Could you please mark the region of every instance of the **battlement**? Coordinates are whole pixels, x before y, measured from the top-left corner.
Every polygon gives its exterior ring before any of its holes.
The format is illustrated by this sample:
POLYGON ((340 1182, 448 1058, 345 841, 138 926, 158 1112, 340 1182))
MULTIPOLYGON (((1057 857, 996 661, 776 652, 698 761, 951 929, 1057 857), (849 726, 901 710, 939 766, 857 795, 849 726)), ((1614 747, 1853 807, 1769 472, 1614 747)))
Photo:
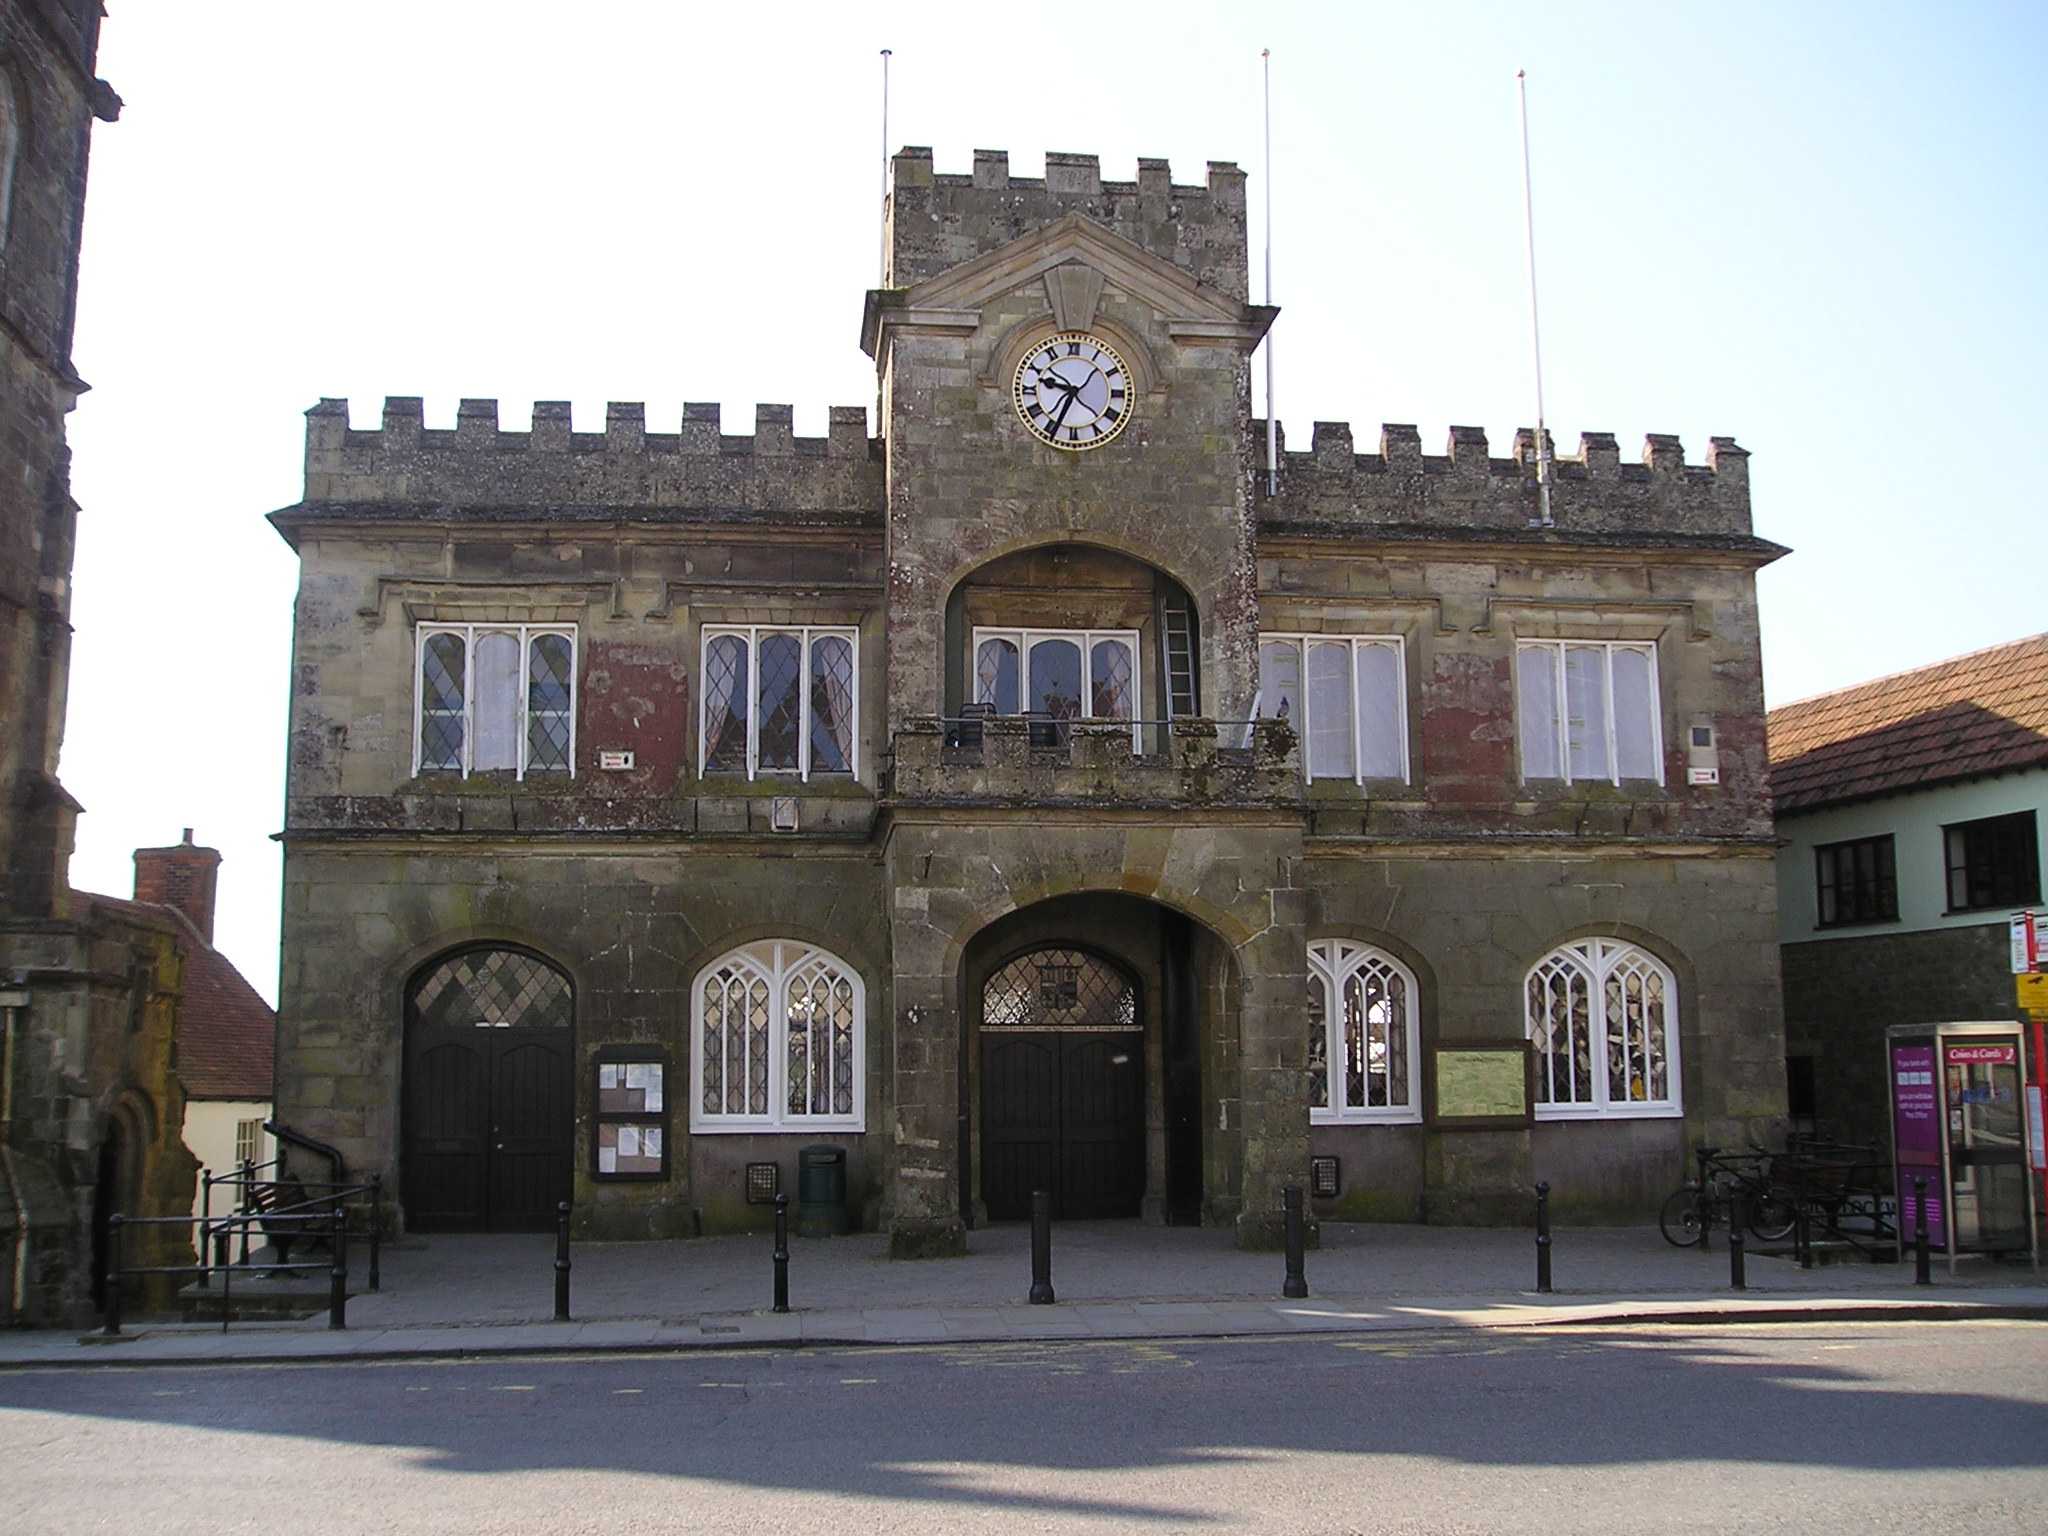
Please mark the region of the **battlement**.
POLYGON ((913 145, 893 157, 889 218, 887 287, 908 288, 1078 211, 1177 266, 1198 280, 1242 301, 1249 296, 1245 174, 1234 162, 1209 161, 1205 185, 1174 184, 1167 160, 1139 158, 1133 181, 1104 181, 1097 155, 1047 152, 1044 177, 1012 177, 1006 150, 975 150, 970 174, 936 172, 931 148, 913 145))
MULTIPOLYGON (((1423 454, 1420 433, 1412 424, 1383 424, 1378 453, 1357 453, 1349 423, 1316 422, 1308 452, 1287 452, 1282 429, 1278 493, 1269 497, 1263 472, 1255 477, 1262 524, 1365 528, 1372 525, 1437 525, 1464 530, 1524 529, 1539 517, 1536 435, 1531 428, 1517 430, 1511 458, 1492 457, 1482 428, 1453 426, 1443 456, 1423 454)), ((1639 463, 1624 463, 1612 433, 1581 433, 1577 457, 1558 457, 1553 440, 1551 513, 1558 533, 1669 533, 1735 536, 1751 535, 1748 453, 1729 437, 1711 437, 1705 465, 1688 465, 1677 436, 1646 435, 1639 463)), ((1253 420, 1253 461, 1264 470, 1266 423, 1253 420)))
POLYGON ((393 503, 504 508, 590 505, 687 510, 879 513, 883 499, 880 443, 869 437, 864 406, 832 407, 825 438, 797 438, 788 404, 757 405, 751 435, 725 435, 718 403, 686 403, 675 432, 649 432, 642 403, 610 402, 603 432, 576 432, 568 401, 536 401, 529 432, 501 430, 496 399, 463 399, 452 429, 428 429, 419 397, 386 397, 380 430, 353 430, 346 399, 323 399, 307 412, 305 500, 310 503, 393 503))

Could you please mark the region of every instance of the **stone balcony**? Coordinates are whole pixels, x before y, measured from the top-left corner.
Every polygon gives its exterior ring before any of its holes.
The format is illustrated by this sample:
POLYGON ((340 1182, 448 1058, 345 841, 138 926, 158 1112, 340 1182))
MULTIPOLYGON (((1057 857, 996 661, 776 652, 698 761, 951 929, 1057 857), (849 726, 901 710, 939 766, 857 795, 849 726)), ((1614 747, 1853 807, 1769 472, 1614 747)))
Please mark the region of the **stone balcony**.
POLYGON ((1018 716, 967 720, 916 719, 899 724, 892 738, 892 764, 885 774, 885 797, 899 804, 1099 806, 1105 808, 1267 807, 1298 804, 1302 793, 1298 739, 1285 721, 1221 722, 1196 718, 1134 725, 1101 721, 1052 722, 1018 716))

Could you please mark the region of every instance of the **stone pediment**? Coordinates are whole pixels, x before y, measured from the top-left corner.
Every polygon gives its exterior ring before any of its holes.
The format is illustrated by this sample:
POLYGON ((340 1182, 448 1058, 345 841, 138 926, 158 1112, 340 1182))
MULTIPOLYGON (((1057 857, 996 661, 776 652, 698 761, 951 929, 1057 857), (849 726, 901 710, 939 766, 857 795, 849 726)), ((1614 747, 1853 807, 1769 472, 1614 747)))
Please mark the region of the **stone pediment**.
POLYGON ((1062 328, 1085 328, 1107 283, 1160 313, 1173 339, 1253 348, 1279 313, 1275 307, 1245 304, 1194 279, 1177 267, 1080 214, 1071 214, 1000 248, 907 289, 870 290, 865 307, 862 346, 871 356, 879 354, 883 332, 890 327, 963 335, 978 329, 982 307, 1031 283, 1043 283, 1048 304, 1062 328))

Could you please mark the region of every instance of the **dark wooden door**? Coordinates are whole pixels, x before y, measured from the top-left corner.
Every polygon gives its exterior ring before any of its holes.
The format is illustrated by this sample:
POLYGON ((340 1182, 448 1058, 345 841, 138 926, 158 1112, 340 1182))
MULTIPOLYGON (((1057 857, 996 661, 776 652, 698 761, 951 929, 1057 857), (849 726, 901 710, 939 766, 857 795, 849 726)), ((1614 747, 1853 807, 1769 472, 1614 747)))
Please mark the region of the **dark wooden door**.
POLYGON ((414 1037, 406 1066, 406 1145, 404 1162, 407 1224, 420 1231, 480 1231, 488 1229, 486 1193, 490 1143, 489 1036, 484 1030, 472 1030, 439 1041, 414 1037))
POLYGON ((1137 1216, 1144 1189, 1142 1032, 1126 1030, 1111 1032, 988 1032, 983 1035, 982 1193, 991 1219, 1029 1219, 1032 1190, 1049 1189, 1057 1219, 1137 1216))
POLYGON ((559 1031, 520 1031, 515 1034, 493 1031, 491 1041, 491 1144, 489 1157, 488 1224, 493 1231, 540 1231, 553 1229, 557 1203, 569 1198, 573 1121, 571 1065, 566 1041, 559 1031))

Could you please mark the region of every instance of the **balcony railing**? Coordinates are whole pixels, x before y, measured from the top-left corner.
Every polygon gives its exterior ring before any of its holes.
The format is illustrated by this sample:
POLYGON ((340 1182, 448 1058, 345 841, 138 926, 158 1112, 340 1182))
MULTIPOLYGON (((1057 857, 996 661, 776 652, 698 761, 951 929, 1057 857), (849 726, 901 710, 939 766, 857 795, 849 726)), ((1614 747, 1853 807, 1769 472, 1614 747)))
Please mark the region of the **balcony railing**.
POLYGON ((1285 720, 1223 721, 1195 718, 1159 721, 1061 720, 1045 716, 967 716, 905 720, 894 731, 886 793, 899 803, 1167 805, 1265 805, 1298 801, 1301 791, 1298 739, 1285 720))

